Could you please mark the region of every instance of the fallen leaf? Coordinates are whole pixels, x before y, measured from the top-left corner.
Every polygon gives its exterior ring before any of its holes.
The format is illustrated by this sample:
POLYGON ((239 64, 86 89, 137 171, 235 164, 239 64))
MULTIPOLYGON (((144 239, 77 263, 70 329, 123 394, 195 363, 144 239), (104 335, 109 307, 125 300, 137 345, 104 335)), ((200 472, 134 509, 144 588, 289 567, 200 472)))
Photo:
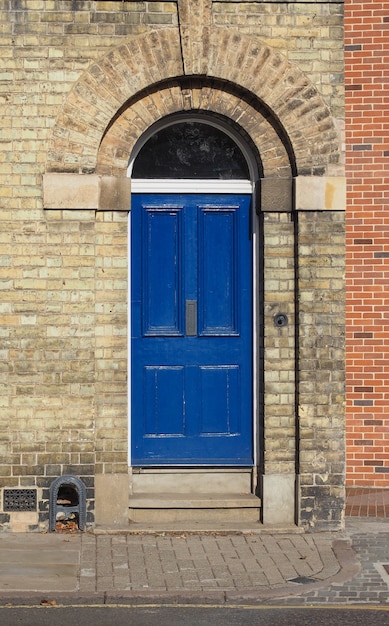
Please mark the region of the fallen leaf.
POLYGON ((57 601, 55 600, 41 600, 40 605, 43 606, 57 606, 57 601))

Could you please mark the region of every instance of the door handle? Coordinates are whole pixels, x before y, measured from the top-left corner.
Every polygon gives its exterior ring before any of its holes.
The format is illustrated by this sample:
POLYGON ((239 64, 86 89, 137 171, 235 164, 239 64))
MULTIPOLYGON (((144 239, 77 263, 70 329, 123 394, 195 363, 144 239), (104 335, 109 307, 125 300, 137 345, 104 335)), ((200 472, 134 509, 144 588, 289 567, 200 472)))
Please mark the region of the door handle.
POLYGON ((186 310, 185 315, 186 321, 185 319, 186 327, 186 336, 197 336, 197 300, 186 300, 186 310))

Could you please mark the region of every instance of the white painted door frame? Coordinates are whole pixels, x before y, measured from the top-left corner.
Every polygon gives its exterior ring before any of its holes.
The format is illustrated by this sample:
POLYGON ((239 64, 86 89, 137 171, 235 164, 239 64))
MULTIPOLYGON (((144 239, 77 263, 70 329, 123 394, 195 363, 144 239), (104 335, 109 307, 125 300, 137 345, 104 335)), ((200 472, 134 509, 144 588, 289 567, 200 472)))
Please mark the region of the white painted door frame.
MULTIPOLYGON (((168 179, 164 180, 142 179, 132 181, 131 186, 132 193, 199 193, 199 191, 206 193, 240 193, 253 194, 253 185, 250 181, 216 180, 174 180, 168 179)), ((258 240, 258 223, 253 214, 253 252, 252 259, 253 265, 252 269, 253 307, 253 414, 253 437, 254 467, 257 466, 258 460, 258 379, 258 354, 257 350, 258 340, 258 312, 259 308, 258 295, 258 278, 256 270, 258 266, 258 253, 256 244, 258 240)), ((128 436, 128 465, 132 465, 131 456, 131 304, 131 211, 128 220, 128 304, 128 436)))

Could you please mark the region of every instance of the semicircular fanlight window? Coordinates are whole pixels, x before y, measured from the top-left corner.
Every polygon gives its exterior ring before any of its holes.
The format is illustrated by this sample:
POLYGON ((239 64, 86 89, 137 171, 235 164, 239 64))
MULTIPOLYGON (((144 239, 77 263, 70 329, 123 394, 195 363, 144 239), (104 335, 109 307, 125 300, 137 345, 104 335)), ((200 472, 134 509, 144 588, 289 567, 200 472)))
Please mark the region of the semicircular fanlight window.
POLYGON ((135 160, 132 174, 132 178, 151 179, 218 179, 249 180, 250 176, 247 162, 241 150, 229 135, 227 135, 221 130, 211 125, 198 122, 180 122, 157 131, 143 146, 135 160))

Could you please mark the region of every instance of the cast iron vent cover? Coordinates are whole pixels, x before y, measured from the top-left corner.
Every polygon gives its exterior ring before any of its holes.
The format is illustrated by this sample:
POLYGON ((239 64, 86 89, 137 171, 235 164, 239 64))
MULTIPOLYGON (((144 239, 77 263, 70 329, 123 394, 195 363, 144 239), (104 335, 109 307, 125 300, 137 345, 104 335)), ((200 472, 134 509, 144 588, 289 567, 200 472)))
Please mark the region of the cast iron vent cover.
POLYGON ((54 480, 50 487, 49 500, 49 531, 56 531, 57 513, 63 514, 67 517, 72 514, 78 522, 78 529, 84 530, 86 523, 86 487, 82 480, 72 475, 64 475, 54 480))
POLYGON ((35 511, 37 507, 37 493, 36 489, 4 489, 3 494, 3 508, 4 512, 23 511, 35 511))

